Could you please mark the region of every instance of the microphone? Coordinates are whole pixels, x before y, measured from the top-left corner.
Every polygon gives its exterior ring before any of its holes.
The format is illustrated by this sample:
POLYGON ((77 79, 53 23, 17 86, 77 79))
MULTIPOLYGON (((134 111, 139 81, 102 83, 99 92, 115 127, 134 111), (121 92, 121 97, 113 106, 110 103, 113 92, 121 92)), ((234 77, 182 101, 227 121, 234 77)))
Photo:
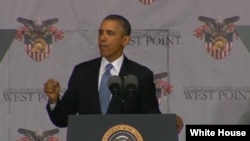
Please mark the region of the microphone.
POLYGON ((136 93, 138 85, 138 81, 137 77, 131 74, 129 76, 128 74, 125 78, 124 76, 124 87, 129 97, 133 95, 135 93, 136 93))
POLYGON ((120 77, 118 76, 111 76, 108 81, 108 86, 111 92, 114 96, 119 97, 119 96, 121 92, 122 81, 120 77))

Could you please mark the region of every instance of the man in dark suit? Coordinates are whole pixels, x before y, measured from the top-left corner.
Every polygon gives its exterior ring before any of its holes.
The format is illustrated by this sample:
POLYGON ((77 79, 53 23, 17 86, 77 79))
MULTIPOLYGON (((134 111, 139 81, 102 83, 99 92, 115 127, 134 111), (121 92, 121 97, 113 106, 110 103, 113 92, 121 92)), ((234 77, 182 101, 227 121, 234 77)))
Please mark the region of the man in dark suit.
MULTIPOLYGON (((66 127, 67 125, 68 115, 83 114, 134 114, 161 113, 159 107, 156 96, 156 90, 153 78, 153 72, 148 68, 128 59, 123 53, 124 48, 130 41, 130 37, 131 27, 127 19, 119 15, 108 15, 102 22, 99 29, 98 42, 101 57, 78 64, 74 68, 68 83, 68 88, 61 99, 59 98, 60 86, 59 82, 53 79, 49 79, 44 85, 44 91, 49 98, 49 101, 46 107, 50 118, 53 124, 59 127, 66 127), (118 75, 123 78, 131 74, 135 76, 138 80, 138 86, 137 93, 134 93, 124 105, 121 109, 121 101, 111 94, 108 109, 102 113, 101 108, 102 108, 100 98, 99 98, 101 78, 105 71, 105 66, 111 63, 113 67, 110 71, 112 75, 118 75)), ((177 120, 178 132, 183 128, 183 120, 177 115, 177 120)))

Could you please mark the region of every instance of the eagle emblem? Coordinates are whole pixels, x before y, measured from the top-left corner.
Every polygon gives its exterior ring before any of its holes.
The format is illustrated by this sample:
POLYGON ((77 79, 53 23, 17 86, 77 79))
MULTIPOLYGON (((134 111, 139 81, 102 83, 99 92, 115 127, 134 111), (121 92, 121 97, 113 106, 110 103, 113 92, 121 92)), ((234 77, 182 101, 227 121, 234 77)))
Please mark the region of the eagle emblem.
POLYGON ((164 80, 163 79, 163 78, 168 76, 168 73, 166 72, 162 72, 160 73, 154 74, 154 82, 156 89, 156 95, 158 102, 159 105, 161 101, 161 96, 163 92, 163 95, 165 95, 169 94, 173 92, 173 85, 168 82, 164 80))
POLYGON ((213 57, 218 60, 220 60, 229 55, 230 52, 232 48, 233 36, 235 34, 237 40, 237 35, 235 30, 235 26, 234 22, 238 21, 241 18, 238 16, 236 16, 223 19, 221 18, 223 17, 219 16, 215 19, 203 16, 198 16, 198 20, 205 23, 205 24, 199 27, 194 30, 194 36, 198 38, 206 40, 205 41, 206 49, 209 54, 213 57))
POLYGON ((20 139, 16 141, 52 141, 57 140, 59 139, 53 136, 58 133, 59 133, 59 129, 53 129, 45 131, 43 131, 40 129, 39 129, 35 131, 27 129, 21 128, 19 128, 18 131, 19 133, 24 135, 25 136, 20 139))
POLYGON ((59 30, 55 27, 53 25, 59 21, 58 18, 47 19, 47 20, 42 21, 38 18, 34 20, 26 19, 18 16, 17 20, 18 22, 23 24, 24 26, 18 28, 16 36, 16 39, 20 40, 24 39, 25 49, 26 53, 34 60, 38 62, 42 61, 43 60, 47 57, 48 57, 51 51, 52 45, 52 39, 54 36, 55 41, 63 39, 64 35, 63 31, 59 30))

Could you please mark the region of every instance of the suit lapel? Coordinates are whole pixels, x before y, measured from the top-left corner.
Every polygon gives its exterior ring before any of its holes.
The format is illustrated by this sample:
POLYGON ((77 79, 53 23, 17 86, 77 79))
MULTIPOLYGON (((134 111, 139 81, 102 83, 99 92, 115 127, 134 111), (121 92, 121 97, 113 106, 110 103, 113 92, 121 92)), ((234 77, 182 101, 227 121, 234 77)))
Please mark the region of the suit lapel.
POLYGON ((94 84, 89 86, 91 87, 92 85, 92 88, 89 88, 93 90, 88 93, 90 93, 92 98, 89 100, 93 100, 91 101, 95 100, 94 103, 96 103, 95 111, 98 113, 101 113, 100 103, 99 98, 98 83, 99 75, 99 71, 101 63, 101 58, 98 59, 94 62, 93 62, 91 66, 88 67, 91 67, 91 72, 92 73, 88 74, 92 76, 90 77, 93 83, 94 84))
POLYGON ((125 78, 123 77, 129 74, 127 73, 131 73, 129 71, 129 61, 130 63, 129 58, 128 60, 126 56, 124 56, 124 60, 121 67, 119 74, 120 77, 123 78, 125 78))

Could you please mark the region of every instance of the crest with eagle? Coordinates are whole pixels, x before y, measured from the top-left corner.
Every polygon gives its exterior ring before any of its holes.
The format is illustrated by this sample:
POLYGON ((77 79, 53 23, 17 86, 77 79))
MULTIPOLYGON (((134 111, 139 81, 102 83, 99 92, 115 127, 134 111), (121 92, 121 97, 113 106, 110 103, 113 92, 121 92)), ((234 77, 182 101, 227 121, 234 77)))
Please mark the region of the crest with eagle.
POLYGON ((233 24, 241 18, 238 16, 229 17, 224 19, 220 16, 219 15, 216 19, 208 17, 203 16, 199 16, 197 19, 205 24, 199 27, 194 30, 194 36, 201 39, 205 38, 204 39, 206 44, 206 48, 209 54, 216 59, 220 60, 221 59, 228 55, 232 48, 233 36, 234 33, 235 35, 235 24, 233 24))
POLYGON ((35 131, 27 129, 21 128, 19 128, 18 131, 19 133, 24 135, 26 137, 24 137, 19 140, 16 141, 20 141, 24 140, 35 141, 47 141, 58 140, 57 138, 52 135, 54 135, 58 133, 59 133, 59 129, 54 129, 43 131, 40 129, 39 129, 35 131))
POLYGON ((58 18, 53 18, 45 20, 42 21, 41 19, 37 18, 35 20, 25 19, 27 18, 18 17, 17 20, 20 23, 24 25, 24 26, 18 28, 16 36, 16 39, 20 40, 24 39, 26 53, 33 59, 36 61, 41 61, 47 57, 51 51, 52 39, 54 36, 55 41, 63 39, 64 35, 63 31, 59 30, 55 27, 53 25, 57 23, 59 21, 58 18))

